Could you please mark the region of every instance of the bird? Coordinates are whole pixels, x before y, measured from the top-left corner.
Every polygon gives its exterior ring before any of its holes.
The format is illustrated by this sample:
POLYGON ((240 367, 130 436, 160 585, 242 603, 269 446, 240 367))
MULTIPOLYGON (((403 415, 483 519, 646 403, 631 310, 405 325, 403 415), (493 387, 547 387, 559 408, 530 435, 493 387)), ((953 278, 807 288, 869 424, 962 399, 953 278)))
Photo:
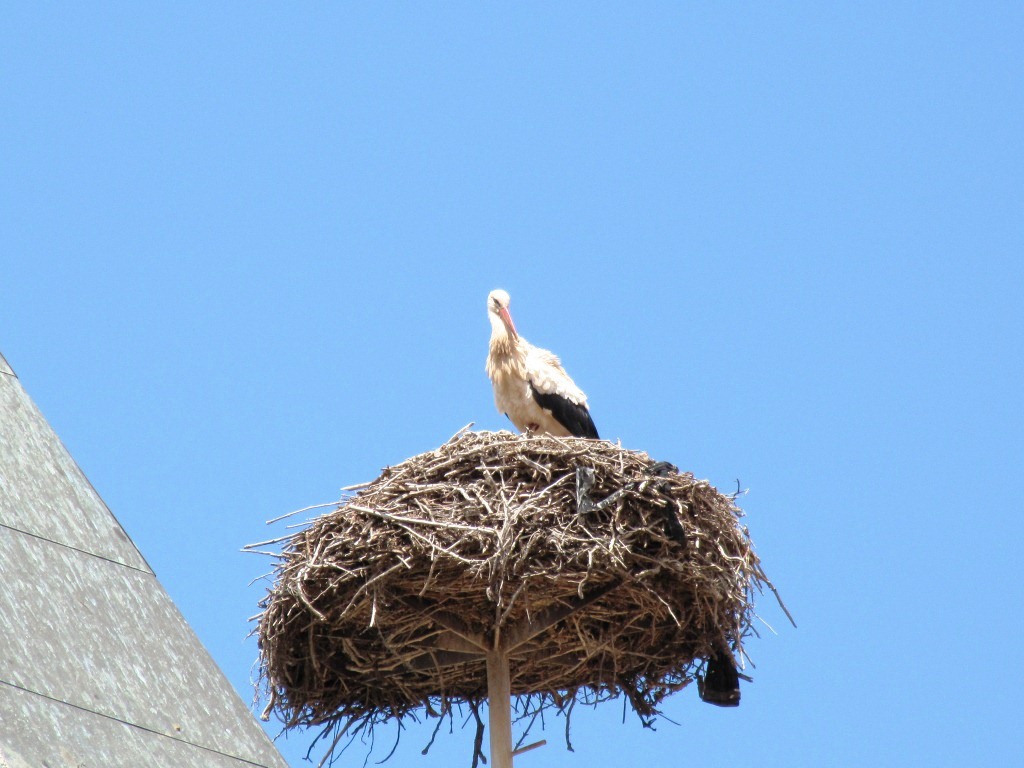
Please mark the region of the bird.
POLYGON ((495 403, 498 411, 505 414, 519 431, 528 434, 547 434, 555 436, 600 439, 588 408, 586 396, 564 370, 558 357, 550 351, 533 346, 518 334, 509 311, 510 295, 502 289, 494 289, 488 296, 487 301, 491 332, 486 370, 493 386, 495 403))

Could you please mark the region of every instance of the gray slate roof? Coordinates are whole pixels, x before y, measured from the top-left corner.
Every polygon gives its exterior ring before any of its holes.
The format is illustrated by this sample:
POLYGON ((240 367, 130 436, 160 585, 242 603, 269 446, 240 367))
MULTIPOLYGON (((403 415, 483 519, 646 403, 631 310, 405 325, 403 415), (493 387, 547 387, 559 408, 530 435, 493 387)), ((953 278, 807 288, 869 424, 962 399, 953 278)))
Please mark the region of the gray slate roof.
POLYGON ((143 558, 25 392, 6 360, 0 355, 0 768, 122 768, 288 768, 285 762, 178 611, 143 558))

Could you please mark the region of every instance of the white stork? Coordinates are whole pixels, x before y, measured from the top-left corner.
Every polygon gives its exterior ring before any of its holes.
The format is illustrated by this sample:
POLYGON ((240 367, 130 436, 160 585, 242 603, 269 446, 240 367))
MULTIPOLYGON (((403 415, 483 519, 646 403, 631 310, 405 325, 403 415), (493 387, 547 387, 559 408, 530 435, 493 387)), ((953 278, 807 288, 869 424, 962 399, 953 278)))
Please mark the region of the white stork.
POLYGON ((492 328, 486 370, 493 384, 495 403, 499 411, 505 414, 520 431, 531 434, 545 433, 557 436, 570 436, 600 439, 589 412, 586 396, 564 371, 557 355, 534 346, 518 335, 509 311, 510 297, 506 291, 497 288, 488 295, 488 315, 492 328))

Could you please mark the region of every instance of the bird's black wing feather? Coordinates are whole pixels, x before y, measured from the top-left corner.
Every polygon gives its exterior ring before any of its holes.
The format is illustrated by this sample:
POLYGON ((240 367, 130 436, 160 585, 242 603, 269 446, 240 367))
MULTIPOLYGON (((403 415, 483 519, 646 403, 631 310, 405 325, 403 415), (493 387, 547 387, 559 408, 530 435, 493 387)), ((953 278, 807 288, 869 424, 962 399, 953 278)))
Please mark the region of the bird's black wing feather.
POLYGON ((531 386, 531 391, 534 398, 541 407, 551 412, 552 416, 574 436, 595 439, 600 439, 597 430, 586 405, 574 403, 569 399, 557 394, 544 394, 531 386))

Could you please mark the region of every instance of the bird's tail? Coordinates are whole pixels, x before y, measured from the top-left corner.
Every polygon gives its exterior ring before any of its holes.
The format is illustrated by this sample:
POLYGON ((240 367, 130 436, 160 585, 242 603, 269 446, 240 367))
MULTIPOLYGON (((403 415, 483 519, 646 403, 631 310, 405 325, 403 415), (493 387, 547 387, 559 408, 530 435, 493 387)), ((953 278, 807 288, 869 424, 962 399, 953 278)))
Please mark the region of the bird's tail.
POLYGON ((734 707, 740 704, 739 675, 732 657, 726 650, 715 650, 708 661, 704 677, 698 680, 698 689, 701 699, 708 703, 725 707, 734 707))

